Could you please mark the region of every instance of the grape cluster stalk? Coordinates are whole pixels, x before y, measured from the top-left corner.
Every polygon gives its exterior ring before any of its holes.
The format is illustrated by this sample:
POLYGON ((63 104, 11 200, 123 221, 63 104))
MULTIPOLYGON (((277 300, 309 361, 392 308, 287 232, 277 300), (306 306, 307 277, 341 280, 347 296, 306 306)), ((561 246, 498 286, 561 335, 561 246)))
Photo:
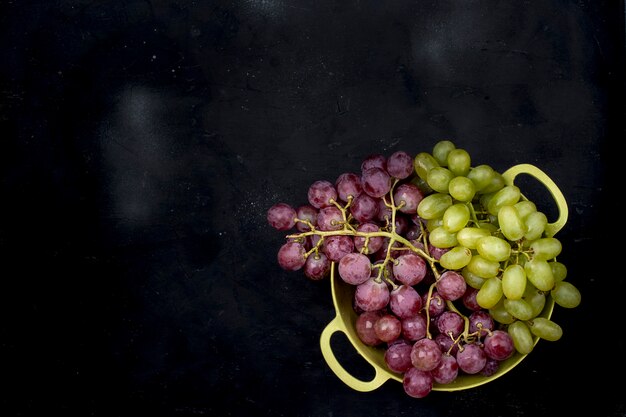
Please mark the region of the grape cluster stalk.
POLYGON ((550 296, 556 305, 570 310, 581 303, 581 293, 567 278, 567 266, 556 259, 562 250, 561 242, 547 232, 548 217, 513 184, 507 184, 500 173, 487 164, 473 166, 469 153, 448 140, 441 140, 428 152, 420 152, 413 156, 402 150, 388 156, 373 154, 363 160, 359 172, 344 172, 333 182, 318 179, 309 186, 306 203, 296 207, 286 203, 276 203, 267 210, 267 222, 278 231, 290 231, 277 254, 278 265, 288 271, 302 270, 310 280, 323 280, 335 267, 341 280, 354 287, 353 308, 357 314, 355 328, 362 343, 385 350, 384 358, 389 370, 402 375, 404 391, 411 397, 422 398, 431 392, 434 384, 449 384, 461 374, 491 376, 497 372, 501 362, 518 353, 524 355, 533 351, 536 339, 559 341, 563 332, 559 324, 541 315, 550 296))

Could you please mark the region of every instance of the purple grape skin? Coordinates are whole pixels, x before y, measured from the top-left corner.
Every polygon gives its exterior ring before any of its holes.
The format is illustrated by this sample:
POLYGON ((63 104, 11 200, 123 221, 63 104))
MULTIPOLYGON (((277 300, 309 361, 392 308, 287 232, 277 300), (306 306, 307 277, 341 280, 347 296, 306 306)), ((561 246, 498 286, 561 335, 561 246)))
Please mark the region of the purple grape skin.
POLYGON ((365 193, 362 193, 356 197, 350 207, 350 212, 356 221, 360 223, 365 223, 375 219, 379 208, 378 203, 378 199, 374 198, 369 195, 365 193))
POLYGON ((329 207, 325 207, 320 210, 317 216, 317 228, 322 231, 327 231, 338 230, 342 229, 343 225, 343 216, 340 210, 337 207, 331 206, 329 207))
MULTIPOLYGON (((372 254, 378 251, 382 246, 384 241, 383 237, 379 236, 369 237, 366 254, 372 254)), ((363 232, 367 233, 372 232, 377 232, 380 230, 379 226, 374 223, 367 222, 359 225, 356 229, 359 232, 363 232)), ((360 252, 363 249, 366 239, 365 237, 355 236, 354 241, 355 249, 360 252)))
POLYGON ((464 328, 464 320, 461 315, 453 311, 447 310, 440 314, 437 318, 437 328, 440 333, 448 335, 450 332, 455 339, 459 334, 460 335, 464 328))
POLYGON ((423 193, 421 191, 418 187, 411 183, 405 183, 399 185, 395 190, 393 195, 394 197, 394 202, 396 206, 400 206, 400 205, 403 200, 405 204, 401 207, 399 209, 400 212, 408 214, 412 214, 416 212, 418 206, 424 197, 423 193))
POLYGON ((307 257, 304 267, 304 274, 310 279, 315 281, 320 280, 324 278, 329 274, 330 268, 330 262, 325 254, 321 253, 312 254, 307 257))
MULTIPOLYGON (((438 293, 437 291, 433 291, 431 294, 430 304, 428 306, 429 311, 429 315, 431 318, 436 317, 443 313, 446 309, 446 304, 442 297, 438 293)), ((423 296, 423 305, 426 306, 428 301, 428 294, 426 291, 423 296)))
POLYGON ((309 188, 307 196, 310 205, 318 209, 331 206, 332 205, 331 200, 337 200, 337 192, 333 184, 328 181, 322 180, 318 180, 313 183, 309 188))
POLYGON ((484 351, 487 357, 499 361, 507 359, 513 355, 515 351, 513 340, 507 331, 501 330, 495 330, 491 332, 491 334, 486 336, 483 343, 484 345, 484 351))
POLYGON ((437 290, 440 296, 445 300, 455 301, 463 296, 467 288, 467 285, 463 276, 457 272, 449 270, 442 274, 437 282, 437 290))
POLYGON ((375 331, 378 338, 384 342, 391 342, 398 339, 401 334, 401 322, 395 315, 387 313, 383 315, 376 321, 375 326, 375 331))
POLYGON ((370 279, 371 273, 371 261, 367 256, 359 253, 352 252, 342 257, 338 264, 338 272, 342 280, 347 283, 353 285, 359 285, 370 279))
POLYGON ((413 345, 411 353, 411 360, 414 367, 423 371, 430 371, 436 368, 441 363, 442 357, 442 353, 438 345, 433 339, 423 338, 416 341, 413 345))
POLYGON ((500 365, 500 361, 487 357, 485 366, 483 368, 480 372, 481 375, 486 376, 491 376, 495 374, 499 369, 500 365))
POLYGON ((355 325, 355 329, 360 340, 365 344, 369 346, 376 346, 383 343, 377 336, 375 332, 375 324, 382 313, 379 311, 364 311, 358 315, 355 325))
POLYGON ((469 286, 468 285, 466 291, 462 298, 462 303, 468 310, 473 311, 477 311, 483 308, 477 303, 476 296, 479 290, 469 286))
MULTIPOLYGON (((296 215, 299 220, 306 220, 314 226, 317 224, 317 220, 318 210, 312 206, 307 204, 299 206, 296 211, 296 215)), ((310 231, 310 227, 306 223, 300 222, 296 222, 295 226, 297 230, 301 232, 305 232, 310 231)))
POLYGON ((301 269, 304 265, 306 261, 306 252, 302 244, 291 241, 282 245, 277 254, 277 259, 280 266, 284 269, 290 271, 295 271, 301 269))
POLYGON ((363 171, 361 178, 362 187, 364 192, 374 198, 381 198, 390 191, 392 183, 391 177, 389 175, 386 171, 380 168, 374 167, 363 171))
POLYGON ((413 253, 407 253, 397 257, 392 269, 395 277, 399 281, 407 285, 412 286, 418 284, 425 277, 427 268, 425 260, 419 256, 413 253))
POLYGON ((408 229, 409 225, 409 220, 404 216, 399 213, 396 213, 395 224, 395 232, 399 235, 404 235, 408 229))
POLYGON ((424 398, 432 391, 433 383, 433 378, 430 372, 422 371, 414 367, 412 367, 403 374, 403 388, 406 394, 414 398, 424 398))
POLYGON ((379 282, 372 278, 370 278, 363 283, 358 285, 357 284, 354 296, 356 305, 361 309, 365 311, 370 311, 379 310, 385 308, 389 302, 389 288, 383 280, 379 282))
POLYGON ((494 320, 488 312, 484 310, 479 310, 472 312, 468 318, 469 320, 469 332, 472 333, 479 331, 479 323, 482 327, 480 332, 479 337, 483 337, 490 333, 490 331, 494 329, 494 320))
POLYGON ((456 355, 457 362, 460 370, 468 374, 475 374, 481 371, 484 367, 486 363, 487 357, 483 349, 479 345, 472 343, 463 346, 463 349, 459 349, 456 355))
POLYGON ((407 152, 403 151, 397 151, 390 155, 387 159, 386 164, 387 162, 386 168, 388 172, 392 177, 400 179, 404 179, 408 177, 413 173, 414 167, 414 163, 413 159, 407 152))
POLYGON ((434 339, 438 344, 443 353, 448 353, 455 356, 458 351, 458 344, 454 342, 454 341, 449 335, 438 333, 434 339))
POLYGON ((284 203, 277 203, 270 207, 267 212, 267 220, 270 225, 277 230, 284 231, 292 229, 296 225, 295 218, 297 217, 296 210, 288 204, 284 203))
POLYGON ((422 307, 422 299, 418 292, 411 286, 403 284, 391 290, 389 306, 390 310, 398 317, 402 319, 412 317, 418 314, 422 307))
POLYGON ((348 236, 342 235, 335 236, 331 236, 325 237, 322 246, 322 250, 327 256, 331 262, 338 262, 346 255, 354 251, 354 243, 352 238, 348 236))
POLYGON ((434 246, 429 243, 428 246, 428 252, 431 256, 437 260, 440 260, 441 256, 450 250, 450 248, 439 248, 434 246))
POLYGON ((376 167, 381 169, 386 170, 387 166, 386 163, 387 159, 384 155, 380 154, 373 154, 366 157, 363 161, 361 165, 361 173, 368 169, 376 167))
POLYGON ((378 207, 379 205, 378 212, 376 218, 382 225, 384 225, 388 222, 391 222, 392 216, 392 212, 391 208, 386 205, 384 199, 383 200, 382 198, 378 200, 378 207))
POLYGON ((389 345, 384 354, 384 359, 388 368, 392 371, 398 373, 404 373, 413 366, 411 360, 410 354, 412 349, 412 344, 402 339, 396 339, 393 344, 389 345))
POLYGON ((444 353, 441 360, 440 364, 434 369, 431 372, 434 382, 441 384, 448 384, 452 382, 457 379, 459 368, 456 358, 450 354, 444 353))
POLYGON ((427 331, 427 322, 425 317, 420 313, 412 317, 401 319, 402 331, 402 336, 407 340, 412 341, 416 341, 426 337, 427 331))
POLYGON ((349 197, 355 198, 362 193, 362 189, 361 180, 360 176, 355 173, 349 172, 340 175, 337 179, 335 183, 335 187, 337 191, 338 197, 341 201, 346 202, 348 201, 349 197))

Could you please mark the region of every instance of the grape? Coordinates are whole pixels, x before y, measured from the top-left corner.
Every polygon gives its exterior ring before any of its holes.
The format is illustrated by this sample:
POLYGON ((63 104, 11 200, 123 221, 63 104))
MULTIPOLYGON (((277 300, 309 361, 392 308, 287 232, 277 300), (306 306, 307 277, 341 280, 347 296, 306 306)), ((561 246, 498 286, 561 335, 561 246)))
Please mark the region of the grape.
POLYGON ((378 199, 375 198, 365 193, 360 193, 354 200, 350 207, 350 211, 353 216, 357 222, 361 223, 365 223, 375 219, 378 213, 379 207, 378 199))
POLYGON ((297 216, 296 211, 289 205, 285 203, 277 203, 268 209, 267 214, 267 220, 269 224, 277 230, 282 231, 289 230, 295 226, 295 219, 297 216))
POLYGON ((440 333, 435 336, 434 339, 437 343, 444 354, 456 355, 458 351, 458 345, 455 341, 450 335, 440 333))
POLYGON ((496 261, 492 261, 485 258, 480 255, 474 255, 466 267, 468 271, 480 277, 485 278, 492 278, 497 276, 499 272, 500 268, 500 264, 496 261))
POLYGON ((545 340, 552 341, 556 341, 561 338, 563 333, 562 328, 558 324, 551 320, 546 318, 538 317, 532 320, 529 324, 531 333, 545 340))
POLYGON ((471 179, 467 177, 461 176, 457 176, 450 180, 448 187, 448 191, 452 198, 459 201, 464 202, 470 202, 474 198, 476 191, 475 186, 471 179))
MULTIPOLYGON (((381 249, 384 241, 383 237, 379 236, 375 236, 367 238, 359 236, 354 236, 354 246, 356 250, 360 252, 364 247, 367 240, 367 247, 366 254, 371 254, 376 252, 381 249)), ((376 224, 367 222, 369 223, 363 223, 358 226, 356 230, 359 232, 376 232, 381 229, 376 224)))
POLYGON ((537 212, 536 204, 529 200, 521 200, 514 204, 514 206, 520 218, 527 222, 528 216, 533 213, 537 212))
POLYGON ((305 263, 304 268, 304 272, 307 277, 313 280, 320 280, 326 277, 330 270, 330 262, 328 258, 325 254, 321 253, 316 253, 308 256, 305 263))
POLYGON ((459 369, 468 374, 475 374, 481 371, 485 366, 487 359, 485 352, 478 344, 470 343, 472 344, 467 344, 457 352, 456 358, 459 369))
POLYGON ((456 149, 456 145, 452 141, 448 140, 442 140, 437 142, 434 146, 432 150, 432 156, 440 166, 448 166, 448 156, 450 152, 454 149, 456 149))
POLYGON ((563 281, 567 276, 567 266, 562 263, 558 261, 553 261, 549 263, 552 271, 555 282, 563 281))
POLYGON ((405 339, 412 341, 416 341, 424 338, 427 334, 427 322, 425 317, 420 314, 410 317, 401 319, 402 335, 405 339))
POLYGON ((503 234, 509 241, 516 241, 522 238, 527 231, 526 225, 517 212, 516 207, 509 205, 500 208, 497 214, 498 218, 498 223, 503 234))
POLYGON ((464 176, 468 174, 471 166, 471 159, 469 153, 463 149, 457 148, 452 150, 448 153, 447 160, 447 165, 449 170, 456 176, 464 176))
POLYGON ((402 284, 391 290, 389 305, 391 311, 398 317, 402 319, 412 317, 418 314, 422 307, 422 299, 418 292, 411 286, 402 284))
POLYGON ((277 256, 278 264, 284 269, 288 271, 295 271, 301 269, 304 265, 306 261, 306 252, 302 244, 295 242, 288 242, 283 244, 279 250, 277 256))
POLYGON ((502 284, 500 279, 496 277, 492 277, 485 281, 485 282, 479 290, 476 296, 476 299, 478 303, 482 308, 489 309, 495 306, 501 298, 503 294, 502 284))
POLYGON ((397 151, 390 155, 387 159, 386 163, 387 163, 386 167, 388 172, 392 177, 400 179, 404 179, 408 177, 412 174, 413 170, 413 158, 407 153, 403 151, 397 151))
POLYGON ((458 374, 459 367, 456 358, 450 354, 443 354, 440 364, 434 369, 431 372, 434 382, 441 384, 447 384, 453 382, 457 378, 458 374))
POLYGON ((324 238, 322 249, 323 251, 331 262, 338 262, 346 255, 354 251, 354 243, 353 239, 348 236, 340 235, 336 236, 331 236, 324 238))
POLYGON ((401 334, 401 323, 399 319, 394 315, 390 314, 384 314, 376 321, 374 326, 375 332, 378 338, 384 342, 390 342, 396 340, 401 334))
POLYGON ((428 302, 428 295, 426 292, 423 297, 423 305, 428 307, 429 317, 435 317, 439 315, 445 311, 446 305, 444 300, 437 291, 433 291, 430 297, 430 302, 428 302))
POLYGON ((357 308, 358 307, 364 311, 370 311, 379 310, 385 308, 389 302, 390 296, 390 291, 385 282, 377 280, 373 278, 369 278, 364 283, 357 285, 354 297, 357 308))
POLYGON ((330 206, 332 205, 332 201, 337 199, 337 192, 332 183, 328 181, 322 180, 318 180, 313 183, 309 188, 308 193, 308 200, 310 205, 318 209, 330 206))
POLYGON ((396 279, 404 284, 412 286, 418 284, 426 275, 426 263, 423 258, 413 253, 409 253, 398 256, 393 266, 393 273, 396 279))
POLYGON ((534 317, 533 310, 532 306, 528 302, 523 299, 514 300, 508 299, 504 299, 504 307, 506 311, 514 317, 520 320, 529 320, 534 317))
MULTIPOLYGON (((467 287, 465 280, 461 274, 455 271, 448 270, 442 274, 437 282, 437 290, 439 295, 445 300, 453 301, 459 299, 465 294, 467 287)), ((445 256, 451 252, 449 252, 443 256, 445 256)))
POLYGON ((399 206, 402 201, 405 204, 399 208, 399 212, 411 214, 415 213, 420 202, 422 201, 423 197, 422 191, 416 186, 410 183, 406 183, 398 186, 394 194, 394 200, 395 204, 399 206))
POLYGON ((376 198, 381 198, 390 191, 392 183, 391 178, 385 170, 377 167, 373 167, 363 171, 361 179, 363 191, 370 196, 376 198))
POLYGON ((371 346, 376 346, 382 343, 376 334, 375 329, 375 324, 378 319, 383 313, 379 311, 365 311, 358 315, 355 324, 356 332, 360 340, 365 344, 371 346))
POLYGON ((469 317, 469 332, 474 333, 478 332, 478 336, 481 337, 485 336, 490 333, 490 331, 494 329, 494 321, 490 314, 485 310, 478 310, 471 313, 469 317))
POLYGON ((521 196, 521 191, 517 186, 511 185, 505 186, 495 193, 489 201, 486 208, 491 215, 497 216, 500 209, 505 206, 509 206, 513 205, 518 202, 521 196))
POLYGON ((483 343, 484 345, 484 351, 487 357, 499 361, 507 359, 513 355, 515 351, 513 340, 507 332, 503 330, 495 330, 486 336, 483 343))
POLYGON ((500 361, 487 357, 485 366, 483 368, 480 372, 481 375, 488 377, 494 375, 499 369, 500 365, 500 361))
POLYGON ((451 248, 459 244, 456 238, 456 233, 452 233, 447 231, 442 225, 432 230, 429 236, 429 240, 432 245, 439 248, 451 248))
POLYGON ((428 173, 427 180, 428 185, 435 191, 441 193, 448 193, 450 181, 456 176, 453 172, 448 169, 444 167, 436 167, 431 169, 428 173))
POLYGON ((369 279, 371 275, 371 267, 372 267, 370 259, 365 255, 358 253, 349 253, 341 258, 338 265, 338 273, 342 280, 351 285, 358 285, 363 283, 369 279))
POLYGON ((450 310, 446 310, 437 317, 437 328, 440 333, 445 334, 451 335, 455 338, 460 335, 464 328, 464 320, 459 313, 450 310))
POLYGON ((430 372, 422 371, 414 367, 412 367, 404 373, 403 380, 403 386, 405 393, 414 398, 422 398, 428 395, 432 391, 433 383, 433 378, 430 372))
POLYGON ((306 232, 312 229, 308 225, 305 221, 316 227, 317 222, 318 210, 310 205, 302 205, 297 208, 296 213, 297 218, 302 221, 296 223, 295 226, 298 231, 302 232, 306 232))
POLYGON ((467 175, 467 177, 473 182, 474 186, 476 192, 483 192, 486 187, 489 186, 493 179, 496 175, 492 167, 483 164, 475 167, 471 168, 467 175))
POLYGON ((401 342, 390 345, 385 352, 384 357, 385 362, 389 369, 397 373, 404 373, 412 367, 411 357, 410 356, 413 345, 403 340, 401 342))
POLYGON ((478 239, 476 242, 476 250, 481 256, 490 261, 501 262, 509 258, 511 253, 511 245, 505 240, 496 236, 486 236, 478 239))
POLYGON ((548 220, 545 214, 541 212, 532 212, 525 217, 524 222, 526 223, 527 229, 526 233, 524 234, 524 238, 528 241, 533 241, 540 238, 543 234, 545 230, 548 220))
POLYGON ((505 310, 502 298, 496 305, 488 309, 489 313, 493 317, 495 321, 501 324, 509 324, 513 323, 516 319, 509 313, 505 310))
POLYGON ((342 228, 343 218, 342 212, 338 208, 333 206, 328 206, 330 207, 325 207, 320 210, 317 216, 317 225, 318 229, 324 231, 339 230, 342 228))
POLYGON ((522 354, 527 354, 531 352, 534 347, 534 343, 531 332, 525 322, 517 320, 508 325, 508 332, 512 339, 515 347, 516 351, 522 354))
POLYGON ((417 213, 420 217, 427 220, 440 218, 452 204, 452 199, 450 195, 443 193, 433 193, 423 198, 423 199, 418 206, 417 213))
POLYGON ((565 281, 561 281, 556 283, 554 289, 551 290, 550 293, 556 304, 562 307, 567 308, 575 308, 580 304, 581 300, 581 296, 580 292, 574 285, 569 282, 565 281))
POLYGON ((533 253, 533 259, 542 260, 548 260, 554 258, 561 253, 562 246, 559 240, 553 237, 546 237, 533 241, 530 246, 530 249, 533 253))
POLYGON ((476 249, 477 242, 480 238, 490 236, 490 231, 484 228, 474 227, 465 227, 458 231, 456 237, 459 244, 469 249, 476 249))
POLYGON ((547 261, 539 259, 533 259, 525 263, 524 267, 527 278, 536 288, 542 291, 550 291, 554 286, 555 282, 551 267, 547 261))
POLYGON ((346 202, 349 200, 349 197, 356 198, 362 191, 361 179, 359 175, 351 172, 347 172, 340 175, 337 179, 335 185, 337 191, 338 197, 341 201, 346 202))
POLYGON ((514 300, 520 299, 524 294, 526 286, 527 280, 524 268, 518 264, 512 264, 507 266, 502 275, 502 288, 503 294, 507 299, 514 300))
POLYGON ((446 231, 452 233, 457 232, 466 226, 470 218, 470 213, 469 209, 466 204, 458 203, 454 204, 447 208, 443 215, 443 219, 442 226, 446 231))
POLYGON ((361 165, 361 171, 363 172, 371 168, 379 168, 383 170, 387 170, 387 159, 384 155, 380 154, 373 154, 366 157, 363 161, 361 165))
POLYGON ((436 368, 440 363, 442 359, 442 353, 438 345, 433 339, 423 338, 416 341, 413 345, 411 353, 411 360, 414 367, 422 371, 430 371, 436 368))
POLYGON ((471 250, 462 246, 456 246, 445 253, 441 255, 439 260, 442 267, 447 269, 454 270, 459 270, 466 266, 470 261, 472 257, 472 253, 471 250))
POLYGON ((478 291, 478 289, 468 286, 462 298, 462 303, 468 310, 472 311, 476 311, 482 308, 476 300, 476 296, 478 291))

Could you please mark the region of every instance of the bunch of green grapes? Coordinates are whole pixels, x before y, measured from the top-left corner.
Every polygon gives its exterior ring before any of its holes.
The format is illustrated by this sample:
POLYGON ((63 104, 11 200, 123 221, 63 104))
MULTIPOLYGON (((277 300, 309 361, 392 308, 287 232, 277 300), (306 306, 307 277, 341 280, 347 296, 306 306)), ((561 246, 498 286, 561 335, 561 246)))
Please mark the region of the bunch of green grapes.
POLYGON ((468 286, 477 289, 476 302, 490 313, 494 320, 506 327, 514 342, 516 350, 523 355, 529 353, 534 347, 534 336, 554 342, 562 337, 562 328, 552 320, 539 316, 550 296, 558 306, 574 309, 582 300, 579 290, 567 280, 567 267, 556 259, 562 249, 562 243, 549 233, 547 216, 514 185, 506 183, 502 175, 488 165, 472 166, 470 154, 446 139, 436 143, 431 153, 421 152, 414 157, 415 175, 412 181, 428 193, 418 205, 417 214, 425 222, 429 244, 440 250, 439 265, 445 269, 460 271, 468 286))

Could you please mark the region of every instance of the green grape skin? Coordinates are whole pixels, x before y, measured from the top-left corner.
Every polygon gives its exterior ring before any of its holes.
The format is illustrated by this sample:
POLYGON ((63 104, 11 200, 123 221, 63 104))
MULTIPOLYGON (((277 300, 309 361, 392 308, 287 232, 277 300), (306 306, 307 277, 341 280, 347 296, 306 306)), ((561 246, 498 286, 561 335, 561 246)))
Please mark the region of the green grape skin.
POLYGON ((476 249, 476 243, 480 238, 490 236, 491 232, 487 228, 477 227, 465 227, 457 232, 457 239, 460 244, 468 248, 472 249, 476 249))
POLYGON ((432 232, 434 229, 443 225, 443 220, 442 216, 437 218, 433 218, 433 219, 426 220, 426 228, 428 232, 432 232))
POLYGON ((516 241, 522 238, 527 231, 526 225, 517 212, 514 206, 507 205, 500 208, 497 215, 498 217, 498 223, 503 234, 509 241, 516 241))
POLYGON ((428 220, 442 217, 444 213, 453 203, 452 199, 447 193, 435 193, 424 197, 420 203, 418 204, 417 213, 422 219, 428 220))
POLYGON ((429 235, 429 240, 432 245, 439 248, 451 248, 458 245, 458 242, 456 238, 456 233, 451 233, 445 230, 444 226, 440 226, 432 230, 429 235))
POLYGON ((438 162, 436 160, 430 153, 426 152, 420 152, 415 156, 414 161, 414 168, 417 175, 422 179, 426 181, 427 180, 428 172, 432 169, 439 166, 438 162))
POLYGON ((517 320, 510 324, 509 323, 507 330, 513 341, 515 348, 519 353, 524 355, 529 353, 533 350, 534 346, 534 342, 532 334, 528 326, 524 321, 517 320))
POLYGON ((578 306, 581 302, 581 293, 574 285, 569 282, 565 281, 561 281, 556 283, 554 289, 552 289, 550 293, 556 304, 562 307, 567 308, 574 308, 578 306))
POLYGON ((514 206, 518 212, 518 213, 521 218, 525 220, 528 215, 532 213, 537 211, 537 208, 535 203, 529 200, 524 199, 517 202, 514 206))
POLYGON ((507 241, 496 236, 486 236, 477 240, 476 245, 476 249, 479 255, 490 261, 501 262, 509 258, 511 253, 511 246, 507 241))
POLYGON ((536 336, 548 341, 557 341, 562 337, 563 333, 562 327, 550 319, 538 317, 528 323, 531 333, 536 336))
POLYGON ((495 306, 499 302, 503 295, 501 282, 498 277, 494 277, 487 280, 478 291, 476 295, 476 301, 481 307, 485 309, 489 309, 495 306))
POLYGON ((485 194, 494 193, 502 189, 506 184, 501 174, 494 170, 494 174, 491 180, 488 185, 481 190, 481 193, 485 194))
POLYGON ((448 193, 449 187, 450 182, 455 176, 450 170, 444 167, 436 167, 429 170, 427 178, 427 182, 430 187, 437 192, 442 193, 448 193))
POLYGON ((506 325, 515 322, 516 318, 506 311, 504 307, 504 299, 501 299, 496 305, 488 310, 489 313, 496 322, 506 325))
POLYGON ((469 271, 466 266, 462 269, 461 273, 463 277, 464 277, 467 284, 471 287, 475 289, 480 289, 484 283, 487 279, 479 276, 469 271))
POLYGON ((498 275, 500 268, 500 262, 491 261, 485 258, 480 255, 474 255, 466 267, 471 272, 481 277, 486 278, 490 278, 495 277, 498 275))
POLYGON ((432 150, 432 155, 439 165, 444 167, 448 165, 447 159, 450 152, 456 148, 455 144, 451 141, 447 140, 439 140, 434 146, 432 150))
MULTIPOLYGON (((567 276, 567 269, 566 265, 561 262, 557 261, 550 261, 549 263, 556 283, 557 282, 564 281, 567 276)), ((457 240, 458 238, 458 232, 457 234, 457 240)))
POLYGON ((495 193, 488 203, 486 207, 488 212, 493 215, 497 216, 500 209, 505 206, 510 206, 516 204, 519 200, 521 196, 521 192, 518 186, 512 185, 507 185, 495 193))
POLYGON ((529 213, 524 219, 527 227, 527 231, 524 235, 525 240, 529 241, 533 241, 538 239, 542 237, 548 222, 547 216, 543 212, 535 211, 536 212, 529 213))
POLYGON ((533 312, 533 308, 528 302, 523 299, 519 299, 515 300, 505 299, 504 302, 504 309, 508 312, 514 317, 520 320, 529 320, 534 317, 533 312))
POLYGON ((470 202, 474 197, 476 192, 474 183, 468 177, 462 176, 458 176, 451 179, 448 186, 448 192, 455 200, 463 202, 470 202))
POLYGON ((457 232, 467 225, 470 218, 470 211, 466 204, 460 203, 456 203, 447 208, 443 216, 443 221, 442 225, 447 232, 453 233, 457 232))
POLYGON ((503 293, 506 298, 512 300, 518 300, 522 298, 526 289, 527 279, 524 268, 518 264, 511 264, 504 269, 502 276, 502 281, 503 293))
POLYGON ((498 231, 498 227, 494 224, 489 221, 480 221, 477 223, 477 227, 487 230, 492 234, 497 232, 498 231))
POLYGON ((415 185, 421 190, 424 195, 428 195, 434 192, 430 186, 428 184, 425 179, 422 178, 418 175, 416 175, 411 178, 410 182, 415 185))
MULTIPOLYGON (((546 302, 546 296, 535 288, 533 286, 534 290, 526 292, 523 298, 532 308, 533 312, 532 313, 532 317, 538 316, 543 310, 545 306, 546 302)), ((528 287, 533 285, 527 285, 528 287)))
POLYGON ((471 166, 471 158, 469 154, 466 150, 459 148, 454 148, 448 153, 447 160, 448 169, 452 172, 457 176, 465 176, 469 173, 471 166))
POLYGON ((439 261, 441 266, 446 269, 453 270, 459 270, 466 266, 472 258, 472 254, 471 250, 462 246, 455 246, 441 256, 439 261))
POLYGON ((480 192, 488 186, 491 182, 495 176, 495 172, 491 166, 483 164, 475 167, 471 168, 467 175, 467 177, 473 182, 475 191, 480 192))
POLYGON ((551 267, 547 261, 538 259, 532 259, 526 262, 524 266, 527 278, 536 288, 542 291, 550 291, 554 286, 555 282, 551 267))
POLYGON ((533 252, 532 259, 543 260, 549 260, 554 258, 561 253, 562 249, 562 245, 560 241, 556 238, 552 237, 547 237, 536 240, 530 244, 530 248, 533 252))

